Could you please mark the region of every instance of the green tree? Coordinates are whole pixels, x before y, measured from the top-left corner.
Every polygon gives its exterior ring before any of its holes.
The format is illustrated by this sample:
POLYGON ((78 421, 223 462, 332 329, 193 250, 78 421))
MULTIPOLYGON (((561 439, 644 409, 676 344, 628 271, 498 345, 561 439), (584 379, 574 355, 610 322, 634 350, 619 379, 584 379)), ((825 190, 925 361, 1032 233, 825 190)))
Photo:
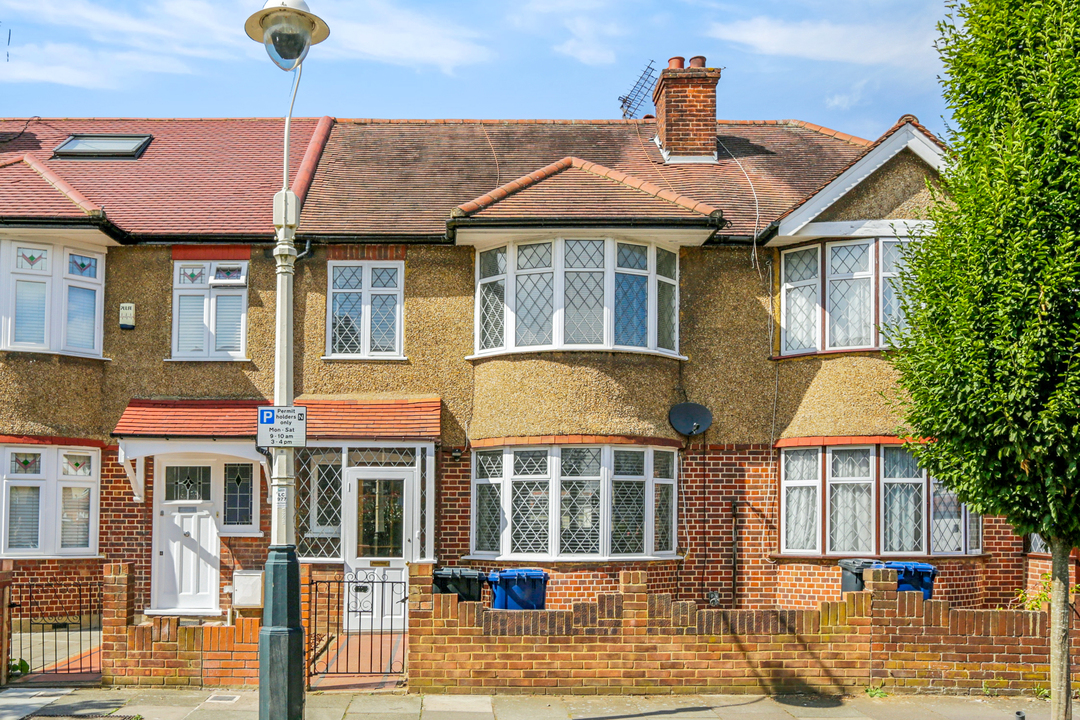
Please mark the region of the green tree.
POLYGON ((952 115, 949 164, 942 175, 944 191, 930 212, 934 225, 904 251, 905 270, 899 280, 907 326, 889 331, 900 380, 905 432, 930 442, 911 445, 924 467, 978 512, 1005 515, 1020 533, 1037 532, 1049 541, 1053 556, 1051 615, 1051 707, 1054 720, 1070 719, 1068 557, 1080 540, 1080 147, 1080 0, 968 0, 950 3, 937 45, 945 67, 944 94, 952 115))

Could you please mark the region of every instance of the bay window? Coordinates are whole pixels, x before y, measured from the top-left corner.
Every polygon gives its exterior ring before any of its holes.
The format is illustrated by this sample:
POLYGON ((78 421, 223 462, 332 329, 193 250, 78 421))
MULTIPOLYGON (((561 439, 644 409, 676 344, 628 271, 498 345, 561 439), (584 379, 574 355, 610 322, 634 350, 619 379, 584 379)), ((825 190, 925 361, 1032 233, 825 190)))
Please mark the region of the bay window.
POLYGON ((187 360, 246 360, 246 329, 248 265, 247 261, 175 261, 174 266, 172 349, 172 359, 187 360))
POLYGON ((902 239, 882 238, 816 243, 787 250, 782 253, 780 300, 781 310, 781 355, 789 355, 824 351, 877 349, 886 344, 881 328, 903 325, 900 290, 896 279, 900 268, 902 239))
POLYGON ((327 344, 326 353, 327 358, 387 358, 394 359, 402 357, 402 317, 404 264, 400 262, 378 263, 330 262, 328 270, 327 344))
POLYGON ((0 318, 6 330, 0 338, 0 348, 36 352, 54 352, 95 357, 101 357, 104 272, 104 252, 47 244, 0 240, 0 318))
POLYGON ((0 448, 0 475, 3 479, 3 553, 4 557, 83 556, 95 554, 97 550, 99 454, 98 449, 80 448, 59 448, 52 446, 36 445, 32 446, 11 446, 0 448))
POLYGON ((678 354, 678 253, 653 244, 602 239, 557 238, 538 242, 522 242, 477 252, 476 353, 483 354, 540 349, 601 349, 678 354))
POLYGON ((780 457, 781 486, 780 501, 781 525, 781 553, 800 555, 909 555, 976 554, 981 552, 982 516, 968 510, 953 493, 929 477, 909 451, 898 445, 784 448, 780 457))
POLYGON ((487 557, 515 556, 552 559, 643 557, 674 554, 676 547, 676 453, 670 450, 624 446, 559 446, 474 451, 473 469, 472 554, 487 557))

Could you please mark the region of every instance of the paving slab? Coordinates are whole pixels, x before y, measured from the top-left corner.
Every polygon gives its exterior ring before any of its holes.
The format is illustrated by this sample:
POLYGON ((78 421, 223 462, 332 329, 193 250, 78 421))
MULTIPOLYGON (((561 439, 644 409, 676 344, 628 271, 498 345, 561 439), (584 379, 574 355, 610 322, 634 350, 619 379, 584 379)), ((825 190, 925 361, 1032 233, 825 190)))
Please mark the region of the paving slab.
POLYGON ((54 701, 71 693, 73 689, 39 688, 13 688, 0 692, 0 720, 19 720, 45 707, 54 701))
POLYGON ((258 720, 259 714, 257 710, 232 710, 197 708, 184 718, 187 720, 258 720))
POLYGON ((868 717, 841 696, 821 695, 791 695, 789 696, 778 696, 771 698, 776 704, 784 708, 791 716, 800 720, 807 720, 815 718, 864 718, 868 717))
MULTIPOLYGON (((82 717, 107 715, 113 713, 126 705, 126 700, 113 693, 111 697, 103 697, 101 693, 94 694, 90 693, 79 693, 59 697, 55 699, 36 713, 37 716, 50 717, 82 717)), ((132 715, 132 713, 125 711, 123 715, 132 715)))
POLYGON ((345 716, 345 707, 322 707, 307 705, 306 703, 303 716, 305 720, 342 720, 345 716))
POLYGON ((417 695, 349 695, 351 702, 347 709, 347 715, 362 714, 413 714, 419 718, 422 706, 422 697, 417 695))
POLYGON ((341 708, 343 711, 347 709, 357 696, 346 693, 308 693, 305 699, 305 708, 341 708))
POLYGON ((419 720, 421 716, 419 711, 415 713, 398 713, 394 712, 386 713, 365 713, 355 714, 351 713, 346 716, 347 720, 419 720))
POLYGON ((610 719, 631 717, 640 713, 639 709, 640 697, 624 696, 583 696, 565 698, 565 702, 571 718, 575 720, 599 720, 603 718, 610 719))
POLYGON ((638 714, 650 716, 655 716, 664 720, 716 720, 716 715, 710 705, 702 700, 701 696, 683 695, 678 696, 668 695, 656 695, 654 696, 637 696, 632 698, 638 714))
POLYGON ((424 695, 423 700, 423 712, 426 717, 431 712, 447 712, 492 714, 492 697, 481 695, 424 695))
POLYGON ((128 703, 135 705, 189 707, 193 708, 201 704, 211 695, 216 693, 208 690, 155 690, 140 689, 120 692, 128 695, 128 703))
POLYGON ((497 720, 515 720, 519 719, 534 720, 566 720, 570 717, 569 711, 561 698, 550 696, 495 696, 492 700, 493 711, 497 720))
POLYGON ((776 702, 774 698, 766 696, 744 695, 708 695, 700 697, 702 704, 710 706, 715 714, 723 720, 790 720, 794 717, 785 706, 776 702))
POLYGON ((145 720, 183 720, 192 712, 192 708, 188 707, 172 707, 160 705, 125 705, 119 714, 123 716, 140 716, 145 720))
POLYGON ((423 720, 494 720, 495 714, 491 713, 460 711, 430 711, 424 710, 421 716, 423 720))

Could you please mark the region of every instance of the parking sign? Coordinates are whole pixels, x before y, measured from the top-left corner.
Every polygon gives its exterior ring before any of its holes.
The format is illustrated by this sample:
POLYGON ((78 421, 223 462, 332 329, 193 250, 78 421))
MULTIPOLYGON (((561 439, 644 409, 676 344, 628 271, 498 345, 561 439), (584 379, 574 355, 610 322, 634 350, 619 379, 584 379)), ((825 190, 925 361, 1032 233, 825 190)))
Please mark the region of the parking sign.
POLYGON ((283 407, 259 407, 258 412, 257 445, 264 447, 306 447, 306 408, 294 406, 283 407))

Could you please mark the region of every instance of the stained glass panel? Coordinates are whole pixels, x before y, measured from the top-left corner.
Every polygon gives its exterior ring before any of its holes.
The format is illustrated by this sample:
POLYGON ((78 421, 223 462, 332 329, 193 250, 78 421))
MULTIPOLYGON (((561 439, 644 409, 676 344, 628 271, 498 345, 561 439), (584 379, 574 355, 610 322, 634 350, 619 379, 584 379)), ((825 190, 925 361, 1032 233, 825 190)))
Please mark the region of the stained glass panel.
POLYGON ((48 260, 49 250, 45 249, 19 247, 16 251, 16 269, 40 271, 44 272, 49 270, 48 260))
POLYGON ((81 277, 90 278, 97 278, 97 258, 93 257, 70 253, 69 258, 68 274, 81 277))
POLYGON ((199 502, 211 500, 211 468, 207 466, 168 466, 165 472, 165 501, 182 501, 199 502))
POLYGON ((92 475, 92 462, 93 456, 88 454, 66 453, 62 453, 62 472, 65 476, 84 477, 92 475))
POLYGON ((560 549, 562 553, 573 554, 600 553, 600 500, 601 496, 599 480, 562 480, 560 500, 560 549))
POLYGON ((611 550, 613 554, 644 554, 645 518, 645 483, 640 481, 618 481, 613 483, 612 531, 611 542, 611 550))
POLYGON ((224 520, 224 525, 249 525, 252 521, 253 494, 254 490, 253 483, 252 466, 248 464, 230 464, 224 466, 225 513, 224 520))
POLYGON ((243 279, 243 265, 220 265, 215 266, 214 279, 218 281, 230 281, 235 282, 243 279))
POLYGON ((13 452, 11 455, 11 473, 16 474, 23 474, 40 475, 42 472, 41 459, 42 457, 40 453, 26 452, 13 452))
POLYGON ((178 272, 179 285, 203 285, 207 284, 207 273, 205 265, 200 264, 198 265, 181 265, 180 269, 178 272))

